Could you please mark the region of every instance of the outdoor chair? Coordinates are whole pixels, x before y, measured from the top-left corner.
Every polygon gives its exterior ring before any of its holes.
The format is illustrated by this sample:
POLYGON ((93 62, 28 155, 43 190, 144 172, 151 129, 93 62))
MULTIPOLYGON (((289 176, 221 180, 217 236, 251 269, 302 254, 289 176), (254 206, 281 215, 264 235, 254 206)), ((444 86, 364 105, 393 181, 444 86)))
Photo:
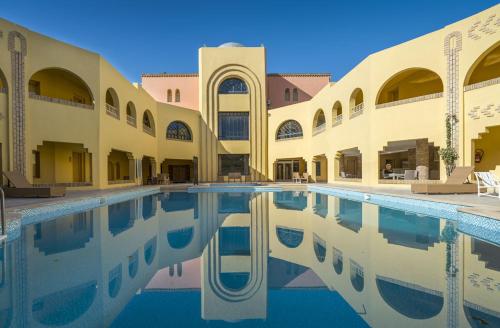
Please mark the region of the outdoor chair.
POLYGON ((404 173, 404 180, 416 180, 417 178, 417 171, 415 170, 405 170, 404 173))
POLYGON ((469 182, 468 177, 473 171, 473 167, 456 167, 449 177, 445 183, 417 183, 411 184, 411 190, 413 193, 434 194, 458 194, 475 193, 476 189, 475 185, 469 182))
POLYGON ((303 172, 302 178, 300 178, 300 180, 301 184, 303 180, 306 183, 310 182, 309 181, 309 174, 307 172, 303 172))
POLYGON ((474 172, 477 182, 477 189, 478 197, 485 196, 494 197, 500 199, 500 180, 493 174, 489 172, 474 172), (485 189, 485 192, 481 192, 482 189, 485 189), (496 195, 495 193, 496 190, 496 195))
POLYGON ((299 172, 293 172, 292 179, 293 182, 296 183, 301 183, 301 178, 299 172))
POLYGON ((162 173, 158 175, 158 184, 162 184, 163 185, 168 184, 170 183, 169 176, 167 174, 163 173, 162 173))
POLYGON ((42 187, 34 186, 28 182, 25 176, 18 172, 14 171, 3 172, 3 174, 8 180, 9 186, 4 187, 6 197, 21 198, 37 198, 60 197, 65 196, 66 188, 58 186, 50 187, 42 187))

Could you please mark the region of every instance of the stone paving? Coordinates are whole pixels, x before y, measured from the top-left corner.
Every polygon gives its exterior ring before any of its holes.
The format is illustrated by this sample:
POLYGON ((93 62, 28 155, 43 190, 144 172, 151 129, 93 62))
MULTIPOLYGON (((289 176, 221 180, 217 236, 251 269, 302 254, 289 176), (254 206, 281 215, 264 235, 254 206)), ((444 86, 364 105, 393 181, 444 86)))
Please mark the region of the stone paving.
MULTIPOLYGON (((372 187, 348 184, 318 184, 316 185, 345 189, 367 193, 384 194, 394 196, 448 203, 463 205, 466 208, 460 209, 466 212, 500 219, 500 199, 491 197, 479 197, 475 194, 451 195, 432 195, 414 194, 405 186, 396 185, 392 186, 372 187)), ((90 198, 122 192, 136 190, 138 191, 146 187, 139 186, 102 190, 68 190, 66 197, 56 198, 14 198, 6 199, 7 212, 24 208, 31 208, 49 204, 63 202, 71 200, 90 198)), ((158 185, 161 191, 180 190, 186 190, 191 184, 158 185)), ((277 185, 285 189, 299 189, 306 190, 306 184, 280 183, 271 183, 270 186, 277 185)), ((146 186, 150 188, 153 186, 146 186)))

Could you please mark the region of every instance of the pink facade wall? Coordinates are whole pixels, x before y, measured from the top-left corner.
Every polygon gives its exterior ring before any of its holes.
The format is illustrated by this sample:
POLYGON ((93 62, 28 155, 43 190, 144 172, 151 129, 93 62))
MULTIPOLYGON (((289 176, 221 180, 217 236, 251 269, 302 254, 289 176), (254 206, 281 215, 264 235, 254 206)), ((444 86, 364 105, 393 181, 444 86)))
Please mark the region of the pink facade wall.
POLYGON ((324 87, 329 84, 331 76, 330 74, 281 74, 268 74, 267 79, 267 89, 268 109, 278 108, 296 103, 310 100, 315 95, 324 87), (297 87, 298 93, 298 101, 293 101, 293 89, 297 87), (288 87, 290 91, 290 101, 285 101, 285 91, 288 87))
POLYGON ((166 103, 195 110, 198 110, 198 74, 144 74, 142 77, 142 87, 157 101, 166 103), (177 88, 180 92, 180 102, 175 102, 175 91, 177 88), (167 102, 167 93, 169 89, 172 90, 172 102, 167 102))
MULTIPOLYGON (((269 74, 266 81, 267 87, 267 93, 268 109, 271 109, 309 100, 330 82, 330 74, 269 74), (297 87, 298 95, 298 101, 293 101, 293 89, 297 87), (290 101, 285 101, 285 91, 288 87, 290 91, 290 101)), ((161 73, 159 74, 144 74, 142 77, 142 87, 157 101, 167 103, 167 93, 169 89, 172 90, 172 101, 170 104, 195 110, 198 110, 198 99, 199 91, 197 74, 171 74, 161 73), (175 89, 180 90, 181 96, 180 102, 175 102, 175 89)))

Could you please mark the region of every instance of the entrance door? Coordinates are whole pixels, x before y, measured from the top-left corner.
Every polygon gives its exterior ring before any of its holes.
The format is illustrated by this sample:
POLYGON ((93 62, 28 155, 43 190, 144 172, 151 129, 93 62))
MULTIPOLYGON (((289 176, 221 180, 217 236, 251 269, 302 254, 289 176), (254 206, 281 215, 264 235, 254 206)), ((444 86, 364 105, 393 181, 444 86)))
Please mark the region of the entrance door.
POLYGON ((277 180, 285 181, 287 180, 291 180, 292 178, 293 166, 293 162, 291 161, 281 161, 277 163, 277 180))
POLYGON ((83 170, 84 166, 83 161, 84 158, 82 153, 74 152, 73 153, 72 157, 73 165, 73 182, 83 182, 83 177, 84 175, 83 170))
POLYGON ((169 165, 169 175, 172 182, 177 183, 181 183, 188 182, 190 179, 190 166, 188 165, 169 165))

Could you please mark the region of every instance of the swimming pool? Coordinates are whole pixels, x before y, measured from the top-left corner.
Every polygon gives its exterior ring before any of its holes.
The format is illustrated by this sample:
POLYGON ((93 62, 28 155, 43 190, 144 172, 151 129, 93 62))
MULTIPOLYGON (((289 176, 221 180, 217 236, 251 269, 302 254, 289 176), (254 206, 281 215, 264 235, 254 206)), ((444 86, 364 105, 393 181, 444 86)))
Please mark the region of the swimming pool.
POLYGON ((362 326, 385 327, 417 326, 436 327, 500 327, 500 247, 477 235, 472 236, 461 231, 460 222, 452 217, 454 209, 447 206, 436 207, 387 204, 379 205, 376 197, 369 202, 353 197, 303 191, 277 192, 174 192, 153 194, 127 200, 116 199, 107 205, 53 218, 38 213, 17 228, 0 250, 0 327, 41 326, 123 327, 158 326, 189 327, 193 326, 282 327, 362 326))

